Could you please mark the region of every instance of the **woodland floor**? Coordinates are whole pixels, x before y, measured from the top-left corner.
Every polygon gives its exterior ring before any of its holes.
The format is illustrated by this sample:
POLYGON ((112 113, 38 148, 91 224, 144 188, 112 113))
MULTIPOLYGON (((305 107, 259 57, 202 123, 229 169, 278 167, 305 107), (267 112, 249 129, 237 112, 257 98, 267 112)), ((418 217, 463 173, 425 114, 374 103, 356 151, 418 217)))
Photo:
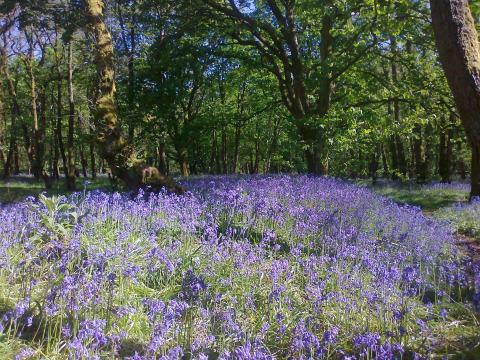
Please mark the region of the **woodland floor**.
MULTIPOLYGON (((406 184, 395 183, 383 180, 372 186, 369 181, 355 181, 358 185, 365 186, 378 193, 393 200, 398 204, 420 208, 424 214, 435 219, 448 222, 455 231, 459 246, 475 261, 480 261, 480 221, 478 216, 480 209, 480 202, 472 206, 467 204, 468 192, 468 184, 459 182, 451 184, 439 184, 435 183, 426 185, 406 184)), ((45 191, 42 183, 28 176, 16 176, 7 181, 0 181, 0 204, 13 203, 21 200, 29 196, 36 196, 42 193, 52 196, 67 193, 63 180, 55 182, 49 191, 45 191)), ((452 347, 459 349, 463 347, 473 349, 472 352, 463 352, 456 358, 463 359, 480 359, 480 344, 473 345, 478 341, 477 336, 473 335, 466 346, 464 335, 459 333, 451 339, 452 347)), ((107 177, 102 175, 95 180, 79 178, 77 182, 77 190, 81 192, 99 189, 108 192, 121 189, 112 184, 107 177)), ((439 344, 442 349, 446 344, 439 344)))
MULTIPOLYGON (((382 181, 375 185, 367 185, 374 191, 392 199, 399 204, 406 205, 411 205, 419 207, 425 215, 436 217, 438 213, 444 209, 448 209, 453 205, 466 205, 468 197, 468 185, 462 182, 458 182, 450 184, 440 184, 420 185, 409 183, 393 183, 388 181, 382 182, 382 181)), ((473 235, 467 231, 457 231, 458 244, 465 249, 465 252, 475 260, 480 260, 480 237, 473 235)), ((366 185, 365 181, 359 184, 366 185)), ((480 223, 480 217, 477 222, 480 223)))

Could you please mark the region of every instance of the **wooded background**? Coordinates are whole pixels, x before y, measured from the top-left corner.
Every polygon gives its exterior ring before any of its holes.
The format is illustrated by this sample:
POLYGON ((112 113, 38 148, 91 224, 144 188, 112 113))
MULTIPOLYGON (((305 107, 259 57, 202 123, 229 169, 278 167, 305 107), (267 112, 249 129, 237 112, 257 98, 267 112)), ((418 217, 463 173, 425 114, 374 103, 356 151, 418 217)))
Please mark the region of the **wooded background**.
MULTIPOLYGON (((437 58, 428 2, 407 0, 389 1, 374 0, 238 1, 199 0, 179 1, 149 0, 70 1, 58 0, 7 1, 1 5, 0 50, 0 167, 5 178, 18 173, 31 173, 48 187, 52 180, 65 176, 68 188, 75 189, 77 176, 93 177, 110 169, 115 176, 138 183, 114 164, 131 162, 142 180, 153 176, 156 168, 160 174, 212 174, 302 172, 352 178, 365 177, 383 177, 404 180, 413 179, 421 184, 434 178, 448 183, 453 178, 465 179, 470 173, 471 151, 442 68, 437 58), (107 122, 99 122, 99 104, 105 105, 103 115, 112 110, 116 115, 107 122)), ((472 1, 470 8, 477 25, 480 19, 480 3, 472 1)))

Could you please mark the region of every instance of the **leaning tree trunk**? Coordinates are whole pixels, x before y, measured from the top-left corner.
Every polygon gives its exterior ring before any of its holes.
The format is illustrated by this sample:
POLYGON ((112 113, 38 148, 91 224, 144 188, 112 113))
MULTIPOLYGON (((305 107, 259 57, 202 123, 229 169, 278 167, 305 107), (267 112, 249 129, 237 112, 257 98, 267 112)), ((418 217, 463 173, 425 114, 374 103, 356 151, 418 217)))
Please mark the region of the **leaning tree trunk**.
POLYGON ((98 95, 95 106, 95 115, 96 141, 100 154, 107 162, 113 175, 121 180, 131 189, 135 190, 148 184, 152 189, 166 188, 177 193, 183 193, 184 189, 170 178, 160 173, 157 168, 145 165, 142 161, 135 158, 135 153, 132 147, 127 144, 121 133, 117 115, 117 110, 115 100, 114 57, 112 37, 104 21, 103 12, 104 6, 103 0, 86 0, 86 15, 88 24, 96 40, 95 62, 97 67, 98 95))
POLYGON ((451 90, 472 150, 471 179, 471 190, 470 197, 480 196, 480 46, 474 20, 471 13, 468 0, 430 0, 432 21, 440 60, 444 69, 447 80, 451 90))

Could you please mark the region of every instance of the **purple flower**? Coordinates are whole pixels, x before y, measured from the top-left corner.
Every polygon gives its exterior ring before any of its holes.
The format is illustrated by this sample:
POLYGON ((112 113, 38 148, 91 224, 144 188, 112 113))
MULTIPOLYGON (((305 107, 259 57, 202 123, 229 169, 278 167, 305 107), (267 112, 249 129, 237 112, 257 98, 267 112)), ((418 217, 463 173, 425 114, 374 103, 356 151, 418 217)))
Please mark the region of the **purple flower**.
POLYGON ((182 282, 182 287, 179 296, 181 300, 191 303, 197 301, 202 291, 207 288, 205 283, 203 279, 195 274, 190 268, 184 275, 182 282))

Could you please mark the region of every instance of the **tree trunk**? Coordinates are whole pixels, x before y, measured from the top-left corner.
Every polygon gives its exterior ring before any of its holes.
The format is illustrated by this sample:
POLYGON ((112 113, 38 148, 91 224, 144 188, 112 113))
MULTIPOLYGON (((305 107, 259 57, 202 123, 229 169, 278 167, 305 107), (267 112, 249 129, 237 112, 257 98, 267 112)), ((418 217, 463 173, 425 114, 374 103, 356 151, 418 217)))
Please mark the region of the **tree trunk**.
POLYGON ((82 141, 80 145, 79 143, 78 150, 79 155, 80 159, 80 163, 82 168, 82 174, 85 179, 88 175, 88 161, 85 153, 83 139, 85 131, 85 123, 83 118, 81 114, 79 112, 77 115, 77 127, 78 135, 81 137, 82 141))
POLYGON ((67 169, 66 184, 68 190, 76 190, 76 173, 74 151, 74 140, 75 108, 73 88, 73 54, 72 43, 70 40, 68 47, 68 72, 67 76, 68 86, 69 108, 68 128, 67 141, 67 169))
POLYGON ((189 176, 190 172, 189 167, 188 156, 187 149, 185 148, 180 148, 177 150, 178 164, 180 169, 181 175, 185 177, 189 176))
MULTIPOLYGON (((10 136, 9 143, 9 149, 5 163, 3 177, 7 178, 12 175, 12 169, 15 163, 15 151, 17 148, 16 130, 17 124, 18 119, 20 115, 20 110, 16 93, 15 87, 9 73, 7 61, 7 56, 6 52, 4 48, 0 48, 0 66, 6 80, 7 85, 7 89, 10 95, 12 101, 11 116, 10 136)), ((14 170, 17 170, 16 166, 14 170)))
POLYGON ((280 117, 275 116, 273 119, 273 126, 272 137, 268 151, 268 155, 267 162, 266 172, 271 172, 278 173, 279 171, 278 165, 276 162, 272 164, 272 159, 277 150, 278 144, 278 134, 280 119, 280 117))
POLYGON ((24 129, 24 133, 27 150, 35 179, 43 179, 47 189, 51 187, 50 179, 44 168, 45 139, 46 121, 46 95, 44 90, 40 95, 40 115, 39 117, 37 106, 37 93, 36 80, 33 66, 34 56, 34 51, 33 38, 26 33, 27 42, 29 43, 29 55, 26 64, 28 74, 30 79, 31 101, 31 108, 33 123, 33 147, 28 138, 28 130, 24 129))
POLYGON ((232 168, 232 173, 234 173, 234 174, 238 172, 239 156, 240 143, 241 135, 241 126, 240 124, 236 124, 235 130, 234 145, 234 152, 232 168))
POLYGON ((382 143, 381 148, 381 153, 383 168, 383 175, 384 177, 388 177, 389 173, 389 171, 387 157, 384 145, 382 143))
POLYGON ((320 130, 310 126, 297 123, 297 128, 299 132, 300 136, 303 141, 305 145, 304 153, 307 166, 307 170, 309 174, 318 175, 323 175, 324 171, 321 158, 323 145, 320 130))
MULTIPOLYGON (((260 153, 260 148, 259 139, 258 135, 257 135, 255 139, 255 154, 253 172, 254 174, 258 174, 259 172, 260 153)), ((256 133, 258 134, 258 132, 256 133)))
POLYGON ((62 79, 60 71, 60 68, 58 68, 57 91, 57 115, 55 133, 58 147, 59 155, 61 156, 62 160, 63 167, 63 171, 66 177, 68 176, 67 161, 63 139, 62 130, 62 119, 63 115, 62 113, 63 109, 62 102, 62 79))
POLYGON ((464 160, 462 152, 462 142, 458 140, 456 148, 457 158, 456 166, 457 168, 457 172, 461 179, 464 180, 466 179, 466 169, 464 160))
POLYGON ((472 152, 471 173, 471 196, 472 198, 478 196, 480 196, 480 142, 479 144, 473 145, 472 148, 472 152))
POLYGON ((470 10, 468 0, 430 0, 433 27, 440 59, 449 85, 451 90, 472 150, 471 183, 471 189, 470 198, 480 196, 480 46, 474 20, 470 10))
POLYGON ((447 150, 447 144, 448 140, 445 129, 441 128, 439 136, 439 155, 438 168, 438 172, 441 178, 441 182, 446 183, 450 183, 449 172, 449 168, 447 150))
POLYGON ((89 148, 90 152, 90 159, 91 173, 91 177, 92 179, 96 179, 97 173, 96 163, 95 154, 95 147, 93 142, 90 142, 89 148))
POLYGON ((414 165, 415 171, 415 175, 417 183, 425 183, 426 179, 426 166, 424 158, 423 144, 422 139, 422 130, 420 125, 416 125, 414 129, 413 149, 414 165))
POLYGON ((17 146, 16 141, 16 137, 13 130, 12 126, 10 130, 10 134, 9 149, 6 158, 4 169, 3 178, 7 178, 11 176, 13 171, 12 170, 14 164, 14 160, 15 150, 17 146))
POLYGON ((371 155, 371 157, 369 167, 370 176, 372 181, 372 184, 376 184, 377 180, 377 173, 379 166, 378 156, 379 150, 381 150, 379 145, 377 145, 376 147, 375 145, 375 150, 371 155))
POLYGON ((216 173, 220 173, 218 157, 218 152, 217 148, 218 148, 216 132, 215 126, 212 130, 212 135, 211 150, 210 161, 209 172, 214 174, 216 173))
POLYGON ((130 189, 135 190, 145 185, 149 185, 154 190, 164 187, 177 193, 183 193, 184 189, 168 177, 160 173, 157 168, 145 165, 142 161, 136 159, 132 147, 127 145, 121 133, 117 115, 117 110, 115 100, 114 57, 113 46, 111 35, 105 23, 103 14, 104 4, 102 0, 85 0, 87 21, 96 39, 95 63, 97 68, 98 84, 98 95, 95 106, 96 140, 101 156, 106 160, 113 175, 123 181, 130 189))
POLYGON ((158 165, 159 171, 163 174, 168 174, 167 169, 167 168, 166 145, 163 139, 160 142, 158 149, 158 165))
MULTIPOLYGON (((398 164, 398 170, 400 171, 401 175, 406 176, 407 172, 407 167, 404 146, 401 138, 397 132, 394 136, 395 145, 398 164)), ((400 105, 398 100, 394 100, 393 104, 394 106, 394 122, 398 128, 400 125, 401 120, 400 105)))
MULTIPOLYGON (((52 117, 51 126, 53 130, 52 151, 53 149, 52 156, 52 163, 51 176, 53 179, 58 180, 59 178, 59 150, 57 132, 56 128, 57 126, 56 124, 58 120, 58 113, 54 115, 56 116, 52 117)), ((54 97, 52 92, 52 104, 54 101, 54 97)), ((57 106, 58 108, 58 104, 57 102, 57 106)))
POLYGON ((221 138, 222 141, 221 146, 221 156, 222 170, 223 174, 227 174, 228 173, 227 160, 227 140, 226 127, 223 123, 222 125, 221 138))
POLYGON ((19 153, 18 144, 19 143, 15 142, 13 158, 14 158, 14 175, 16 175, 20 174, 20 168, 19 153))
MULTIPOLYGON (((41 163, 42 159, 39 159, 38 149, 40 141, 39 136, 38 114, 37 109, 37 103, 36 84, 35 77, 33 69, 33 40, 27 35, 29 46, 29 56, 26 62, 27 71, 30 79, 30 95, 31 93, 30 102, 31 110, 33 122, 33 140, 34 144, 31 147, 30 141, 26 141, 27 152, 29 152, 29 158, 31 162, 32 171, 35 179, 40 179, 41 163)), ((28 130, 24 132, 25 138, 26 138, 28 130)))
POLYGON ((40 109, 38 139, 36 154, 37 167, 44 182, 45 188, 50 189, 52 186, 52 182, 47 170, 45 168, 45 161, 46 143, 45 145, 46 138, 45 138, 47 126, 47 122, 46 107, 47 107, 46 100, 46 89, 44 88, 40 95, 40 109))

